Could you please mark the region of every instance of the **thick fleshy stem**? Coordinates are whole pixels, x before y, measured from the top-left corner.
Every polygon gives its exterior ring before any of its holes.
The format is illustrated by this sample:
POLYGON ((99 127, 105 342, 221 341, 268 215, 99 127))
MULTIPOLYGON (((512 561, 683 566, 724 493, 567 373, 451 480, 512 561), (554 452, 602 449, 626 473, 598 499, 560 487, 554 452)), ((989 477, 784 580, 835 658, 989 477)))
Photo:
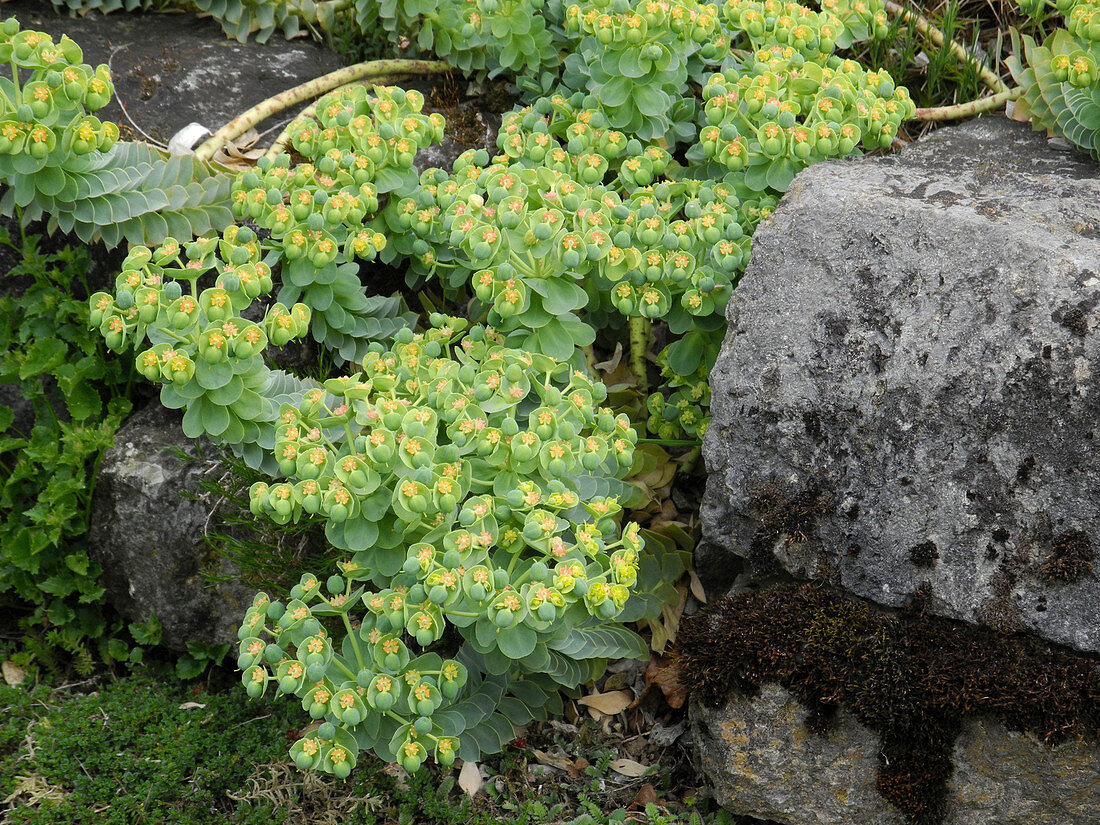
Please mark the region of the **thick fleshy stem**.
POLYGON ((918 108, 914 116, 918 120, 926 122, 935 122, 956 120, 974 116, 997 109, 1010 101, 1015 100, 1021 96, 1024 91, 1020 86, 998 94, 961 104, 930 108, 918 108))
POLYGON ((639 391, 644 395, 648 390, 646 352, 650 341, 651 323, 650 319, 631 315, 629 320, 630 364, 636 378, 639 391))
POLYGON ((195 156, 200 160, 210 160, 218 150, 228 142, 237 138, 267 118, 303 101, 320 96, 334 89, 356 81, 399 74, 414 75, 444 73, 451 71, 451 66, 440 61, 430 61, 398 59, 365 62, 344 68, 289 89, 260 103, 239 115, 220 129, 195 150, 195 156))
POLYGON ((978 69, 981 80, 988 88, 997 93, 1008 92, 1008 87, 997 74, 984 65, 981 60, 956 41, 948 41, 943 32, 937 28, 925 17, 913 10, 904 7, 894 2, 887 0, 885 10, 891 15, 911 24, 937 47, 946 47, 961 64, 974 64, 978 69))
POLYGON ((684 455, 679 462, 679 473, 686 478, 694 475, 695 467, 701 454, 701 446, 695 446, 684 455))
POLYGON ((586 346, 582 347, 590 374, 594 377, 598 375, 596 366, 597 362, 594 350, 590 344, 586 346))
MULTIPOLYGON (((285 151, 290 138, 290 128, 293 123, 298 120, 315 116, 318 101, 315 101, 305 108, 283 128, 276 139, 265 153, 266 157, 273 159, 278 155, 285 151)), ((394 75, 371 78, 372 86, 382 86, 393 85, 406 79, 408 75, 394 75)), ((355 84, 344 84, 350 86, 355 84)))

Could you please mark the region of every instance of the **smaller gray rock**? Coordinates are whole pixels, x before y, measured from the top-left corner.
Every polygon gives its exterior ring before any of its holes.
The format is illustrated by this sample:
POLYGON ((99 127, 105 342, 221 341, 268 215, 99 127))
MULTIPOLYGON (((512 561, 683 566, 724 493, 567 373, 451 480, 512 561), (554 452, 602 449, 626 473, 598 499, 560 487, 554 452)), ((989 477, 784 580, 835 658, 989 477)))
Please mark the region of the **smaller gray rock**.
POLYGON ((736 814, 775 820, 790 825, 838 825, 857 822, 861 825, 904 825, 906 819, 876 793, 879 744, 879 736, 841 711, 828 735, 815 735, 805 727, 809 711, 780 686, 766 684, 753 699, 734 696, 724 709, 710 709, 693 702, 691 714, 695 751, 702 772, 713 784, 717 802, 736 814))
MULTIPOLYGON (((766 684, 756 697, 732 696, 723 708, 708 708, 695 701, 689 709, 700 769, 713 784, 716 801, 735 814, 772 819, 790 825, 904 825, 906 817, 877 794, 876 779, 881 756, 878 736, 841 709, 825 734, 812 733, 806 725, 810 712, 783 688, 766 684)), ((955 744, 953 758, 955 769, 948 786, 947 811, 942 825, 1094 825, 1100 805, 1100 746, 1071 740, 1050 748, 1033 735, 1010 731, 994 721, 978 720, 967 724, 955 744)))
MULTIPOLYGON (((209 459, 181 460, 178 452, 197 458, 200 445, 183 435, 179 415, 154 403, 130 418, 117 434, 115 446, 106 453, 98 475, 89 534, 91 553, 103 568, 102 582, 110 602, 130 621, 148 621, 154 614, 162 625, 162 644, 182 652, 189 641, 210 644, 232 642, 254 591, 235 582, 209 583, 208 574, 225 574, 224 566, 213 558, 202 537, 213 506, 209 501, 185 499, 184 492, 200 493, 199 480, 220 465, 209 459)), ((203 451, 209 456, 215 451, 205 442, 203 451)))

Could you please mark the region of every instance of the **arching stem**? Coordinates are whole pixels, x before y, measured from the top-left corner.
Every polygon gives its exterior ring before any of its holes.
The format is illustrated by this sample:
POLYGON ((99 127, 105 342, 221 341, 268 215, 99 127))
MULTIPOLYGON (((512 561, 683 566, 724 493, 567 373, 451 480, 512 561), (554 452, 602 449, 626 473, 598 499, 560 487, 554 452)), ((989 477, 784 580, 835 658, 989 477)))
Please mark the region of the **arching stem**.
POLYGON ((948 41, 944 33, 933 25, 926 17, 891 0, 886 0, 885 9, 891 15, 911 24, 937 47, 946 47, 961 64, 974 64, 978 69, 981 80, 988 88, 997 93, 1009 91, 1007 85, 977 57, 956 41, 948 41))
POLYGON ((449 65, 440 61, 393 59, 366 62, 344 68, 294 87, 259 103, 236 117, 198 147, 194 155, 201 160, 210 160, 220 147, 242 135, 265 119, 301 102, 324 94, 339 87, 356 81, 402 74, 412 75, 445 73, 452 70, 449 65))
POLYGON ((961 104, 930 108, 916 109, 915 119, 926 122, 938 122, 962 119, 998 109, 1005 104, 1020 97, 1024 91, 1020 86, 995 95, 961 104))

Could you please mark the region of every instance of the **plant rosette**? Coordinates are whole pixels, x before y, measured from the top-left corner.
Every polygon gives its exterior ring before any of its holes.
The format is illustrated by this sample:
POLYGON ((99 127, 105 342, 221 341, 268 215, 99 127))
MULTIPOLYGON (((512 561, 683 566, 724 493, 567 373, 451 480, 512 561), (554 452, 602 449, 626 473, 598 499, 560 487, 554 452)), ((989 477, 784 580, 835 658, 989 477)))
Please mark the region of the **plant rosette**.
POLYGON ((242 315, 257 299, 273 290, 270 267, 260 259, 262 249, 250 228, 230 226, 221 238, 213 237, 182 244, 170 238, 154 249, 142 246, 132 248, 116 278, 115 294, 100 292, 90 297, 90 323, 102 332, 109 349, 137 349, 136 368, 147 380, 162 384, 161 402, 170 409, 185 409, 183 431, 190 438, 205 434, 230 445, 272 445, 277 409, 268 387, 272 375, 261 356, 270 342, 279 347, 307 332, 311 311, 301 303, 289 308, 278 303, 269 306, 261 323, 246 320, 242 315), (199 290, 199 278, 206 278, 212 285, 199 290))
MULTIPOLYGON (((252 510, 284 523, 310 515, 323 519, 329 541, 352 553, 321 591, 319 580, 307 574, 289 594, 291 601, 250 609, 241 628, 243 683, 256 696, 270 684, 283 693, 294 693, 313 716, 352 733, 359 744, 414 771, 430 753, 445 763, 461 750, 488 746, 463 739, 466 677, 472 670, 478 683, 493 677, 575 686, 614 655, 644 655, 644 643, 616 622, 637 583, 643 545, 637 525, 617 526, 621 510, 615 498, 596 496, 582 502, 574 480, 578 474, 619 478, 629 469, 637 436, 626 418, 598 405, 607 394, 602 385, 548 357, 506 347, 495 331, 436 314, 426 334, 400 333, 389 351, 373 344, 362 373, 326 382, 323 390, 306 393, 300 407, 283 407, 275 450, 285 482, 254 484, 249 493, 252 510), (431 649, 445 645, 451 627, 463 641, 453 659, 445 662, 431 649), (325 634, 328 618, 340 620, 347 635, 338 644, 325 634), (274 643, 260 642, 266 629, 274 643)), ((328 771, 319 748, 309 766, 328 771)))
POLYGON ((361 85, 334 91, 318 101, 315 116, 298 119, 288 128, 291 146, 308 161, 292 165, 289 154, 260 160, 256 169, 239 173, 233 184, 234 211, 239 218, 253 220, 271 234, 264 247, 275 254, 267 260, 273 265, 281 262, 279 302, 290 304, 301 301, 313 309, 312 336, 332 350, 341 362, 358 362, 365 356, 368 340, 388 337, 413 319, 398 311, 398 302, 366 297, 354 261, 373 259, 387 244, 386 236, 366 225, 387 193, 402 194, 418 185, 413 160, 418 150, 442 139, 445 122, 440 114, 422 115, 423 95, 393 87, 375 87, 373 96, 361 85))
POLYGON ((1059 2, 1055 8, 1065 14, 1067 28, 1054 30, 1039 44, 1032 38, 1013 31, 1013 53, 1006 62, 1015 80, 1022 88, 1022 96, 1015 102, 1012 117, 1018 120, 1030 120, 1035 128, 1061 135, 1096 159, 1100 159, 1100 86, 1097 67, 1100 60, 1100 7, 1093 3, 1077 3, 1059 2))

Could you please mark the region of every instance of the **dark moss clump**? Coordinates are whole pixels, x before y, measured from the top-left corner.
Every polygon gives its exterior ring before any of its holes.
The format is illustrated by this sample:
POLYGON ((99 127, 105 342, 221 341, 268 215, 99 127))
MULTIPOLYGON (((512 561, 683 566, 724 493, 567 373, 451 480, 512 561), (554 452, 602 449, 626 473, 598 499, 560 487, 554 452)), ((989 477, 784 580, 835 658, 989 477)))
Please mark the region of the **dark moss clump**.
POLYGON ((896 615, 886 615, 858 600, 815 585, 785 586, 726 599, 682 623, 677 644, 681 678, 703 702, 717 707, 727 699, 731 688, 752 696, 764 682, 779 683, 797 697, 816 718, 828 719, 841 705, 882 738, 882 757, 878 778, 878 790, 916 825, 935 825, 943 820, 954 741, 968 717, 991 716, 1012 730, 1030 732, 1050 743, 1076 737, 1100 740, 1100 665, 1094 659, 1066 652, 1031 636, 1011 635, 926 614, 916 605, 896 615))
POLYGON ((775 564, 772 549, 781 538, 789 545, 807 542, 816 534, 817 519, 833 512, 833 499, 819 484, 813 483, 797 491, 786 490, 774 483, 769 482, 757 486, 752 495, 750 510, 758 526, 750 541, 748 560, 760 573, 770 570, 775 564))
POLYGON ((1056 537, 1051 543, 1050 552, 1040 570, 1041 577, 1049 581, 1073 582, 1091 573, 1095 553, 1088 535, 1078 530, 1069 530, 1056 537))
POLYGON ((938 549, 936 545, 933 541, 925 541, 914 546, 909 550, 910 559, 913 565, 919 567, 934 567, 939 557, 938 549))

